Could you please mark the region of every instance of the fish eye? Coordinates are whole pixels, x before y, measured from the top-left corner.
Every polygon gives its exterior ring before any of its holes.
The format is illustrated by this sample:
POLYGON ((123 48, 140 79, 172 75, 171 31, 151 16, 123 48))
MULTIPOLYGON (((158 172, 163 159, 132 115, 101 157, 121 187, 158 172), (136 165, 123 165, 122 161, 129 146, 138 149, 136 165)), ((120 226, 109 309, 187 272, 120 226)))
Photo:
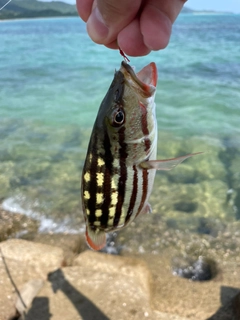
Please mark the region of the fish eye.
POLYGON ((113 126, 120 126, 124 123, 125 119, 125 115, 123 111, 123 110, 120 109, 118 110, 115 112, 114 111, 113 120, 113 126))

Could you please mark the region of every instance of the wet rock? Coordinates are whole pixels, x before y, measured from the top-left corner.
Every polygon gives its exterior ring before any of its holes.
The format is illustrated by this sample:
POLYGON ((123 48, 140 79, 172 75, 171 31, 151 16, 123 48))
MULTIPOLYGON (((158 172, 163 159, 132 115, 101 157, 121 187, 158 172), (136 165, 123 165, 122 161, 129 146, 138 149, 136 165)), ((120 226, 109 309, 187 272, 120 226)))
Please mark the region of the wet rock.
POLYGON ((187 213, 192 213, 196 211, 197 209, 198 204, 193 202, 188 202, 180 201, 182 202, 178 202, 174 204, 174 209, 178 211, 181 211, 187 213))
POLYGON ((101 252, 114 255, 119 255, 121 252, 122 246, 120 245, 116 245, 115 240, 117 236, 117 233, 115 232, 111 233, 108 233, 107 236, 106 246, 102 249, 99 251, 101 252))
POLYGON ((220 231, 222 232, 226 229, 226 225, 223 221, 219 219, 207 218, 199 218, 198 223, 198 225, 196 231, 197 233, 209 235, 213 237, 217 237, 217 236, 220 231))
POLYGON ((3 241, 7 239, 12 237, 16 237, 26 233, 31 232, 36 233, 38 229, 39 225, 39 222, 33 219, 21 214, 8 212, 9 211, 2 210, 0 207, 0 241, 3 241))
POLYGON ((174 258, 172 262, 172 264, 173 274, 184 278, 193 280, 194 281, 205 281, 210 280, 216 276, 216 263, 212 260, 201 256, 196 260, 195 260, 188 258, 182 259, 184 258, 174 258))

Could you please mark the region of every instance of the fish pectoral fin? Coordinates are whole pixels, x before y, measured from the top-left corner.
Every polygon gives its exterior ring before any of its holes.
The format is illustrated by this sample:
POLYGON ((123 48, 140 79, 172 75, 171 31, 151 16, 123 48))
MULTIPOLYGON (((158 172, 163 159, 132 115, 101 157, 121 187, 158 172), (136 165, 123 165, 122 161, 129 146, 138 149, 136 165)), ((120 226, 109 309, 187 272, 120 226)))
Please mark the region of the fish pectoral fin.
POLYGON ((106 245, 106 235, 104 231, 98 230, 92 230, 87 224, 86 231, 86 240, 89 247, 94 250, 99 250, 105 247, 106 245))
POLYGON ((203 152, 200 152, 196 153, 190 154, 176 158, 174 158, 163 160, 151 160, 142 162, 140 165, 141 168, 149 170, 149 169, 162 170, 170 170, 172 169, 185 160, 190 157, 200 154, 204 153, 203 152))

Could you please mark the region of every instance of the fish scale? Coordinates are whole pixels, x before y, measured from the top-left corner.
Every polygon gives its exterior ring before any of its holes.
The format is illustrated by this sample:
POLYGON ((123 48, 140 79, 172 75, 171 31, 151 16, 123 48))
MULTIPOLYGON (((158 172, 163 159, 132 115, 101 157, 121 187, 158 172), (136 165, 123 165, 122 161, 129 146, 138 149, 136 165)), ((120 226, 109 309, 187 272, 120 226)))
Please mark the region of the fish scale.
POLYGON ((86 239, 89 246, 94 250, 98 250, 104 247, 106 243, 106 232, 121 229, 131 222, 137 215, 151 211, 148 201, 153 186, 156 170, 169 170, 193 154, 168 160, 156 160, 157 136, 157 128, 154 99, 156 90, 157 76, 157 71, 155 63, 151 63, 136 74, 130 66, 123 60, 119 71, 116 71, 111 85, 99 109, 90 140, 82 175, 82 203, 86 226, 86 239))

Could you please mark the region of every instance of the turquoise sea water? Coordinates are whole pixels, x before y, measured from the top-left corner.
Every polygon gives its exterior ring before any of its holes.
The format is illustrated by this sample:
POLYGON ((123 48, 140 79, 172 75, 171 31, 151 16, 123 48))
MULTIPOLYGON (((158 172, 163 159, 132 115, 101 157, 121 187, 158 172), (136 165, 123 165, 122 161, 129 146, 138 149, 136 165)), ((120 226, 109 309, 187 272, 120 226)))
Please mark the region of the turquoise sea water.
MULTIPOLYGON (((42 229, 61 230, 78 230, 83 224, 80 208, 80 175, 92 126, 99 106, 113 78, 114 69, 119 69, 121 59, 119 53, 93 43, 87 36, 84 23, 78 18, 45 19, 4 21, 0 24, 0 195, 5 209, 35 216, 42 221, 42 229)), ((156 98, 159 133, 159 157, 173 157, 189 152, 204 151, 205 155, 190 161, 175 173, 156 176, 161 183, 165 178, 169 190, 174 189, 176 193, 172 199, 169 195, 169 207, 165 196, 163 207, 159 201, 157 188, 153 190, 152 205, 156 213, 162 213, 172 224, 172 219, 179 220, 184 211, 193 212, 194 219, 203 217, 227 220, 240 219, 240 37, 240 15, 185 15, 181 14, 175 24, 169 46, 164 50, 152 53, 146 57, 130 58, 131 64, 138 70, 152 61, 156 62, 159 73, 159 77, 156 98), (191 183, 200 188, 183 203, 173 200, 182 198, 183 190, 191 183), (229 195, 233 195, 230 202, 231 209, 224 208, 229 195), (214 206, 225 196, 227 200, 218 207, 214 206), (199 202, 205 209, 196 210, 196 205, 200 208, 199 202)))

